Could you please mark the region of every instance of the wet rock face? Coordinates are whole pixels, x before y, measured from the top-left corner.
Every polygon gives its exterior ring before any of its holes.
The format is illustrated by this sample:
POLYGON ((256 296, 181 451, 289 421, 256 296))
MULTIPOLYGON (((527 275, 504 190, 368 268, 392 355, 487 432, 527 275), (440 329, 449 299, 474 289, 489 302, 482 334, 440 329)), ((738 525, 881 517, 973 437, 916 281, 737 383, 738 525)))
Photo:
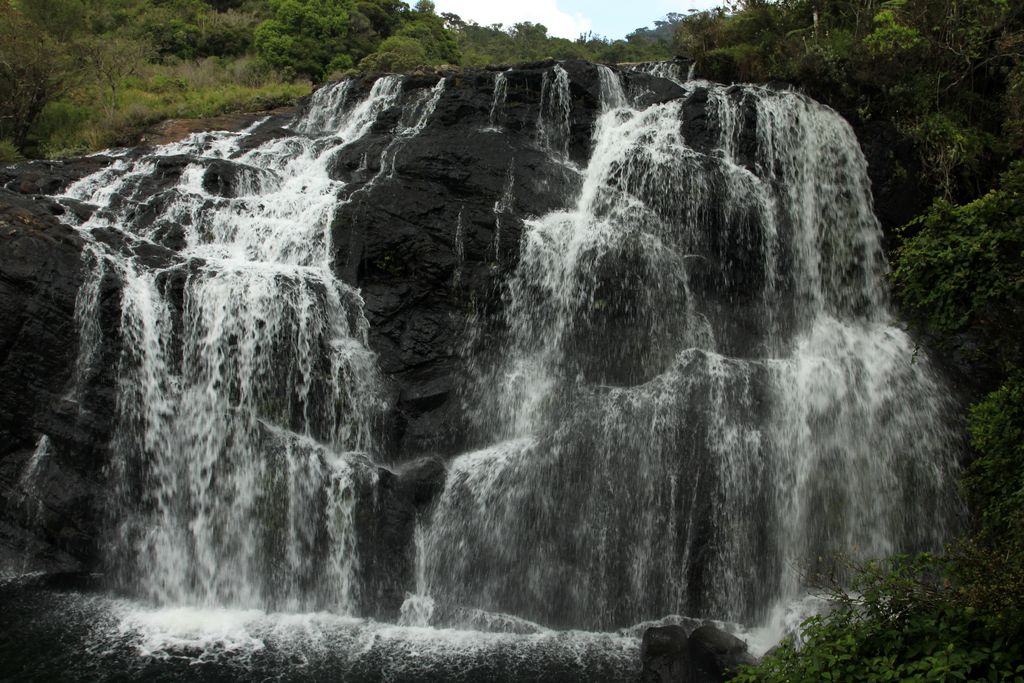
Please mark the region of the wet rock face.
MULTIPOLYGON (((504 321, 508 280, 518 264, 523 230, 528 220, 568 207, 583 181, 580 170, 589 158, 602 95, 597 66, 569 60, 558 65, 568 76, 567 99, 554 101, 553 62, 448 73, 433 112, 415 136, 400 137, 408 104, 430 93, 443 75, 428 74, 405 77, 399 102, 379 115, 367 134, 338 152, 328 165, 331 178, 344 181, 330 233, 334 273, 360 291, 378 367, 388 380, 389 409, 378 426, 384 433, 380 459, 394 465, 379 471, 373 507, 360 508, 357 521, 366 614, 394 615, 413 569, 409 543, 417 516, 444 486, 446 459, 471 447, 475 438, 462 391, 485 356, 508 334, 504 321), (565 121, 550 119, 565 103, 569 112, 565 121), (556 126, 555 134, 539 135, 541 126, 556 126)), ((99 290, 99 326, 109 332, 99 355, 82 368, 76 304, 85 276, 82 236, 62 222, 85 221, 98 207, 53 196, 117 160, 104 155, 62 162, 31 162, 0 167, 0 558, 34 556, 46 567, 96 567, 104 468, 115 419, 121 284, 113 271, 104 275, 99 290)), ((159 220, 186 168, 200 160, 188 151, 161 159, 142 181, 119 191, 109 208, 125 208, 132 223, 149 231, 145 240, 111 228, 93 230, 93 237, 114 252, 129 255, 148 268, 167 271, 160 277, 180 319, 185 280, 203 266, 198 259, 183 263, 186 225, 159 220)), ((231 158, 203 161, 201 184, 211 204, 248 194, 277 181, 260 168, 237 161, 243 153, 296 134, 292 118, 278 114, 257 125, 238 145, 231 158)), ((641 107, 685 98, 681 123, 695 149, 710 152, 719 133, 710 122, 708 90, 698 88, 689 95, 672 80, 625 69, 621 74, 623 90, 641 107)), ((611 307, 607 327, 581 327, 580 345, 608 339, 630 324, 640 293, 619 285, 621 260, 594 266, 608 271, 593 297, 611 307)), ((668 362, 652 356, 652 368, 629 365, 636 350, 624 346, 617 367, 580 367, 578 373, 612 385, 642 382, 668 362)), ((757 287, 739 280, 729 286, 695 270, 693 286, 701 297, 739 299, 757 287)), ((673 677, 679 665, 672 632, 652 637, 649 651, 666 660, 660 670, 673 677)), ((353 82, 349 98, 366 98, 376 79, 367 76, 353 82)), ((740 155, 752 166, 753 129, 741 138, 740 155)), ((131 161, 147 153, 141 148, 118 158, 131 161)), ((684 640, 688 668, 694 642, 684 640)), ((744 339, 756 336, 741 330, 729 337, 744 339)), ((738 346, 728 351, 741 356, 750 350, 738 346)), ((736 245, 722 244, 719 251, 735 252, 736 245)))
MULTIPOLYGON (((396 380, 397 401, 388 441, 392 457, 405 458, 427 453, 454 455, 464 447, 468 431, 462 421, 457 389, 466 377, 467 356, 483 352, 492 336, 499 333, 504 281, 517 264, 523 220, 566 207, 581 179, 577 166, 587 163, 600 104, 600 84, 596 65, 568 60, 560 64, 569 75, 570 109, 566 163, 558 163, 538 140, 538 120, 554 86, 545 80, 555 62, 543 62, 502 70, 471 70, 451 75, 424 130, 399 147, 395 173, 382 172, 380 162, 393 138, 399 112, 382 115, 368 135, 343 150, 333 162, 334 176, 347 181, 347 199, 336 212, 333 234, 337 269, 345 280, 361 289, 370 326, 370 345, 379 355, 380 367, 396 380), (505 91, 496 97, 496 76, 504 73, 505 91)), ((682 95, 682 89, 670 81, 639 73, 626 76, 626 88, 653 103, 682 95)), ((434 87, 438 75, 407 78, 405 90, 434 87)), ((373 81, 359 82, 351 98, 367 93, 373 81)))
MULTIPOLYGON (((96 376, 96 382, 79 390, 92 396, 94 410, 80 411, 75 383, 77 325, 74 319, 75 300, 82 276, 82 241, 76 231, 57 221, 51 204, 0 190, 0 407, 0 511, 6 531, 0 534, 0 562, 17 565, 20 549, 43 558, 46 568, 67 568, 94 559, 96 534, 93 506, 102 452, 109 437, 113 395, 113 376, 96 376), (41 434, 49 435, 49 443, 40 448, 41 434), (35 466, 29 464, 38 451, 35 466)), ((106 294, 117 295, 112 285, 106 294)), ((0 569, 20 569, 10 565, 0 569)))

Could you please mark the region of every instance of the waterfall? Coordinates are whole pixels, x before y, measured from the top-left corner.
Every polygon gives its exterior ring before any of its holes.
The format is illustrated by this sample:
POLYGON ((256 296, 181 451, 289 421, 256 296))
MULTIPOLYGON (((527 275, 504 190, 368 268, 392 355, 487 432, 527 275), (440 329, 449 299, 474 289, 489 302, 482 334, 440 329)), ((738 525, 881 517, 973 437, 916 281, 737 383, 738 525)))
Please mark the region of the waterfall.
POLYGON ((602 111, 619 108, 627 106, 628 102, 624 92, 619 74, 603 64, 597 66, 599 78, 601 98, 601 107, 602 111))
MULTIPOLYGON (((957 444, 946 390, 895 320, 885 290, 886 264, 865 161, 851 128, 835 112, 789 90, 685 82, 685 97, 641 108, 644 78, 663 77, 684 84, 680 64, 637 66, 649 76, 627 75, 632 102, 616 69, 575 64, 538 67, 516 83, 507 113, 509 71, 485 78, 384 76, 372 83, 355 78, 318 89, 291 124, 268 135, 239 131, 194 135, 181 142, 115 158, 108 167, 72 184, 61 198, 97 207, 87 220, 64 219, 81 232, 85 276, 76 301, 78 366, 71 397, 79 401, 99 374, 103 348, 116 349, 116 425, 106 474, 108 532, 103 550, 118 588, 156 605, 365 615, 365 592, 387 592, 403 626, 545 634, 549 628, 612 630, 675 614, 763 624, 772 614, 786 614, 817 571, 843 573, 837 562, 939 547, 960 519, 955 493, 957 444), (331 225, 377 209, 404 226, 386 237, 422 255, 429 289, 404 283, 387 307, 433 305, 422 294, 467 287, 468 318, 492 316, 479 336, 499 346, 468 358, 460 414, 445 413, 462 451, 427 483, 376 460, 400 397, 376 364, 368 320, 378 320, 375 296, 365 314, 362 293, 338 277, 331 225), (467 139, 420 166, 414 181, 416 216, 405 216, 387 205, 392 182, 457 110, 467 139), (447 172, 462 159, 497 160, 488 177, 447 172), (532 83, 533 103, 522 103, 519 82, 532 83), (120 307, 115 331, 99 314, 120 307)), ((430 312, 463 315, 457 295, 430 312)), ((434 383, 433 366, 401 371, 434 383)), ((407 332, 394 320, 385 348, 407 332)), ((386 290, 385 272, 366 280, 386 290)))
POLYGON ((458 287, 461 281, 462 271, 465 264, 465 228, 463 219, 464 207, 460 207, 456 222, 456 226, 454 240, 454 249, 457 263, 453 277, 453 286, 458 287))
POLYGON ((502 193, 493 206, 495 225, 493 244, 495 261, 501 261, 501 240, 503 219, 514 211, 515 191, 515 158, 511 159, 507 168, 505 182, 502 193))
POLYGON ((634 65, 634 69, 646 74, 671 81, 679 85, 683 85, 687 82, 694 81, 696 62, 691 62, 685 75, 682 70, 682 64, 677 61, 660 61, 658 62, 651 62, 634 65))
POLYGON ((500 122, 507 97, 508 85, 507 72, 501 72, 496 75, 495 80, 489 116, 489 124, 488 129, 497 131, 500 130, 500 122))
POLYGON ((27 520, 30 526, 38 526, 39 522, 44 510, 44 503, 41 494, 40 486, 43 478, 46 474, 49 462, 52 457, 52 447, 50 437, 44 434, 40 437, 32 454, 26 463, 18 480, 18 484, 27 520))
MULTIPOLYGON (((830 110, 792 92, 713 86, 708 94, 710 127, 719 137, 710 150, 689 145, 678 101, 639 111, 606 107, 596 126, 594 149, 574 208, 528 220, 517 271, 509 284, 508 341, 495 367, 484 369, 473 405, 482 440, 498 444, 456 458, 426 534, 427 583, 435 600, 517 615, 551 625, 610 628, 673 612, 752 622, 764 621, 775 605, 800 596, 806 574, 829 569, 840 552, 855 559, 939 546, 956 520, 954 439, 944 392, 925 360, 914 361, 914 344, 895 323, 887 306, 879 225, 873 214, 865 163, 850 126, 830 110)), ((555 101, 553 79, 547 79, 542 107, 555 101)))
POLYGON ((297 122, 296 131, 307 134, 314 134, 334 130, 338 128, 345 110, 349 93, 352 87, 352 81, 344 80, 339 82, 326 85, 314 92, 309 104, 309 112, 297 122))
POLYGON ((378 172, 372 179, 360 188, 360 192, 367 192, 383 177, 394 177, 399 152, 408 140, 419 134, 428 123, 446 86, 446 79, 441 78, 433 89, 419 94, 412 104, 404 107, 402 116, 391 140, 381 153, 378 172))
MULTIPOLYGON (((328 167, 339 150, 363 136, 382 112, 400 102, 402 78, 378 79, 365 99, 352 102, 350 81, 318 90, 290 134, 247 150, 240 146, 249 131, 190 138, 134 160, 122 160, 68 188, 66 196, 98 206, 92 218, 77 227, 87 239, 87 280, 80 293, 77 314, 81 327, 80 371, 94 363, 99 339, 97 307, 99 284, 108 270, 121 280, 120 360, 117 401, 118 423, 108 473, 112 486, 108 507, 112 530, 107 557, 122 584, 159 604, 186 604, 354 612, 358 596, 355 509, 378 477, 362 454, 375 449, 374 423, 384 401, 374 355, 366 346, 367 327, 360 295, 333 274, 330 227, 344 183, 329 178, 328 167), (156 267, 97 238, 113 227, 138 246, 158 242, 179 225, 184 231, 179 257, 156 267), (172 167, 183 154, 190 154, 177 179, 155 200, 145 182, 160 168, 172 167), (235 175, 228 192, 209 182, 214 161, 230 159, 235 175)), ((382 155, 381 173, 392 173, 400 145, 425 127, 445 83, 406 104, 397 135, 382 155)))
POLYGON ((550 72, 545 72, 543 76, 537 125, 537 141, 540 146, 563 158, 567 157, 570 138, 571 110, 572 105, 569 73, 560 65, 555 65, 550 72))

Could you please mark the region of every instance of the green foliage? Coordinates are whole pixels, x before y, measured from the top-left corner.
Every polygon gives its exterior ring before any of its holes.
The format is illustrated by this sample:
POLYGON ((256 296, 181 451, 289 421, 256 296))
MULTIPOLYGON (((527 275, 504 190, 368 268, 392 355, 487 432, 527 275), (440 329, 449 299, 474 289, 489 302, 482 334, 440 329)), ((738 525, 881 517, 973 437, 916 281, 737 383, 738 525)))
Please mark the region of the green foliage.
POLYGON ((890 53, 895 55, 919 47, 923 42, 921 35, 916 29, 899 23, 895 11, 891 9, 884 9, 874 17, 875 29, 863 39, 864 44, 880 54, 890 53))
POLYGON ((454 34, 462 57, 461 64, 468 66, 478 66, 536 61, 551 58, 575 58, 604 63, 635 62, 667 59, 672 56, 671 37, 680 15, 671 15, 671 21, 658 21, 655 29, 639 29, 627 35, 625 39, 612 41, 589 34, 582 35, 575 41, 549 36, 545 26, 529 22, 520 22, 508 27, 500 25, 485 26, 463 21, 456 15, 442 15, 447 26, 454 34))
POLYGON ((697 60, 697 74, 717 80, 791 81, 850 118, 890 121, 916 144, 925 178, 934 194, 960 200, 972 198, 990 185, 1007 161, 1024 153, 1024 70, 1024 14, 1008 0, 865 0, 857 3, 846 0, 745 0, 732 3, 731 9, 693 13, 679 21, 674 49, 697 60))
POLYGON ((198 54, 198 46, 201 32, 196 22, 194 12, 183 13, 183 8, 168 5, 155 7, 141 16, 135 28, 139 36, 154 46, 156 53, 163 57, 174 56, 184 58, 195 58, 198 54))
POLYGON ((15 144, 8 139, 0 139, 0 163, 12 162, 21 160, 23 157, 15 144))
POLYGON ((431 65, 444 64, 458 64, 460 60, 460 53, 455 39, 445 27, 442 19, 434 13, 433 4, 422 0, 418 4, 415 12, 409 14, 396 35, 416 41, 422 48, 426 55, 426 63, 431 65))
POLYGON ((997 371, 1024 365, 1019 331, 1024 323, 1024 162, 1017 162, 1002 176, 1001 188, 960 207, 942 199, 903 229, 910 235, 897 252, 893 280, 904 308, 920 328, 957 346, 957 351, 967 354, 997 371))
POLYGON ((970 466, 964 478, 964 488, 969 500, 980 514, 980 540, 990 546, 1006 548, 1019 558, 1024 552, 1024 374, 1017 370, 1000 387, 970 409, 969 428, 973 446, 980 455, 970 466))
POLYGON ((1024 161, 1017 161, 1001 176, 1000 187, 972 202, 958 206, 941 199, 904 229, 912 234, 899 249, 893 278, 900 300, 915 326, 937 341, 947 353, 970 362, 990 393, 971 409, 967 424, 977 457, 965 473, 964 490, 979 519, 977 541, 988 548, 1003 548, 1024 568, 1024 373, 1024 344, 1019 331, 1024 328, 1024 161))
POLYGON ((899 557, 866 565, 854 580, 851 593, 837 589, 833 592, 833 609, 829 614, 811 618, 802 625, 803 644, 799 649, 789 640, 754 667, 745 668, 734 680, 742 683, 767 682, 868 681, 1005 681, 1024 680, 1024 633, 1019 592, 1015 602, 993 605, 983 601, 986 597, 1021 585, 993 582, 991 573, 985 579, 987 592, 971 582, 979 576, 974 568, 985 556, 973 554, 938 557, 926 554, 913 558, 899 557))
POLYGON ((0 138, 8 138, 21 149, 25 147, 30 129, 47 104, 63 95, 70 87, 76 74, 77 66, 70 53, 60 42, 40 30, 19 11, 6 2, 0 5, 0 138))
POLYGON ((93 146, 85 143, 82 137, 82 132, 92 121, 99 120, 101 115, 96 107, 78 104, 64 100, 49 103, 38 118, 32 129, 32 137, 37 140, 43 154, 48 157, 58 157, 91 151, 93 146))
POLYGON ((571 57, 607 62, 661 59, 671 56, 671 38, 682 15, 670 15, 650 29, 642 28, 615 42, 588 35, 573 41, 549 36, 544 26, 527 22, 508 27, 482 27, 450 14, 439 16, 432 1, 420 0, 412 7, 401 0, 0 0, 0 137, 10 140, 23 155, 64 155, 89 151, 108 144, 132 142, 145 126, 167 116, 197 116, 291 100, 328 75, 349 73, 357 63, 363 70, 400 72, 441 65, 476 65, 571 57))
POLYGON ((422 2, 412 11, 405 3, 392 0, 270 0, 271 18, 257 27, 254 37, 256 48, 268 64, 318 81, 333 71, 346 69, 372 55, 366 68, 381 69, 407 69, 422 65, 459 63, 458 45, 441 18, 436 15, 432 4, 422 2), (387 41, 396 36, 404 39, 387 41))
POLYGON ((351 66, 351 59, 344 51, 347 39, 351 3, 332 0, 268 0, 272 17, 258 26, 255 32, 254 41, 259 53, 271 65, 318 81, 326 73, 333 69, 351 66))
POLYGON ((429 59, 426 51, 421 43, 413 38, 405 36, 392 36, 385 40, 376 52, 363 59, 359 65, 360 69, 371 72, 397 72, 408 71, 427 64, 429 59))
MULTIPOLYGON (((308 82, 287 83, 280 73, 253 55, 255 27, 269 16, 268 0, 0 0, 0 136, 14 144, 20 154, 56 156, 87 152, 103 146, 134 143, 144 127, 164 118, 179 116, 203 116, 288 103, 309 92, 308 82)), ((348 56, 338 54, 338 64, 351 65, 348 56)), ((376 4, 399 4, 394 0, 376 0, 376 4)))

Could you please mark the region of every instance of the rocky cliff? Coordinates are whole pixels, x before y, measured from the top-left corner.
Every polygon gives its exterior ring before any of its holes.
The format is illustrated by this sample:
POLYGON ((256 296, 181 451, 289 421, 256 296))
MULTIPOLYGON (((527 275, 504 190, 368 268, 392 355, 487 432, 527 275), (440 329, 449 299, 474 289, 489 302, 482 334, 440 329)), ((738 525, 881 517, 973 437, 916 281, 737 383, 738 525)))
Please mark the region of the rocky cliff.
MULTIPOLYGON (((331 175, 346 184, 332 227, 336 273, 363 293, 371 347, 389 381, 390 403, 383 426, 388 457, 399 464, 427 456, 444 458, 458 452, 473 437, 461 418, 459 387, 467 372, 467 358, 488 348, 488 336, 500 335, 501 284, 516 264, 523 220, 562 207, 568 190, 579 179, 571 164, 586 162, 599 105, 600 83, 595 65, 568 61, 572 102, 564 163, 557 163, 537 139, 545 76, 553 62, 503 68, 507 85, 500 113, 495 111, 495 69, 411 76, 401 81, 406 101, 446 76, 448 82, 427 128, 401 145, 398 164, 383 170, 403 111, 403 98, 380 115, 370 131, 332 160, 331 175)), ((0 483, 3 487, 3 530, 10 566, 95 568, 104 470, 114 421, 120 284, 114 272, 103 278, 97 326, 107 331, 97 371, 83 382, 78 369, 81 321, 75 321, 76 304, 88 266, 81 235, 70 225, 88 218, 97 207, 61 196, 73 183, 118 161, 144 159, 150 149, 142 147, 107 156, 14 164, 0 169, 0 285, 2 292, 0 379, 0 483), (38 456, 40 472, 30 486, 23 479, 44 435, 48 436, 38 456)), ((112 204, 131 206, 130 220, 143 227, 158 217, 182 171, 192 162, 205 165, 204 187, 230 198, 253 168, 227 159, 214 161, 186 154, 160 160, 151 175, 120 189, 112 204)), ((179 261, 183 227, 160 224, 149 242, 107 228, 95 237, 127 253, 142 255, 155 267, 168 267, 179 261)), ((626 86, 648 104, 683 96, 678 84, 642 73, 624 72, 626 86)), ((247 137, 237 154, 287 134, 292 113, 265 118, 247 137)), ((377 78, 355 80, 350 97, 365 96, 377 78)), ((435 469, 418 464, 416 476, 435 469)), ((428 495, 414 485, 411 498, 428 495)))
MULTIPOLYGON (((375 408, 376 463, 362 486, 372 489, 373 506, 356 507, 363 613, 395 614, 413 575, 412 538, 416 515, 442 490, 448 458, 485 444, 464 403, 475 400, 465 389, 506 335, 507 282, 519 263, 525 222, 561 209, 577 194, 593 145, 596 122, 608 101, 607 68, 572 60, 399 78, 362 134, 330 155, 326 171, 337 188, 326 241, 334 276, 360 293, 368 343, 383 379, 384 405, 375 408)), ((124 412, 125 349, 142 342, 125 332, 124 292, 128 271, 97 267, 97 254, 120 255, 151 275, 170 309, 167 326, 187 327, 186 290, 205 268, 203 257, 185 249, 193 215, 275 180, 246 154, 276 140, 285 148, 295 136, 318 140, 333 126, 330 103, 370 102, 382 79, 364 77, 325 86, 296 114, 272 115, 237 136, 229 153, 212 155, 201 133, 180 143, 173 154, 143 147, 72 160, 28 162, 0 168, 0 543, 5 570, 98 568, 116 504, 110 487, 111 443, 124 412), (95 192, 69 191, 108 168, 130 169, 98 206, 95 192), (191 174, 202 189, 192 214, 172 210, 191 174), (90 221, 99 211, 108 217, 103 227, 90 221)), ((640 65, 615 71, 623 93, 638 108, 679 100, 687 145, 712 157, 723 125, 706 85, 680 83, 679 68, 640 65)), ((744 167, 755 167, 756 116, 742 118, 733 155, 744 167)), ((705 282, 708 296, 742 304, 746 275, 731 283, 705 282)), ((742 356, 750 332, 741 321, 729 334, 730 349, 742 356)), ((893 188, 889 167, 879 163, 873 182, 880 188, 893 188)), ((172 343, 166 352, 178 364, 184 351, 172 343)), ((902 220, 900 210, 885 208, 881 216, 902 220)), ((738 89, 721 97, 744 100, 738 89)), ((613 367, 601 380, 616 383, 613 367)), ((724 242, 721 249, 754 247, 724 242)))

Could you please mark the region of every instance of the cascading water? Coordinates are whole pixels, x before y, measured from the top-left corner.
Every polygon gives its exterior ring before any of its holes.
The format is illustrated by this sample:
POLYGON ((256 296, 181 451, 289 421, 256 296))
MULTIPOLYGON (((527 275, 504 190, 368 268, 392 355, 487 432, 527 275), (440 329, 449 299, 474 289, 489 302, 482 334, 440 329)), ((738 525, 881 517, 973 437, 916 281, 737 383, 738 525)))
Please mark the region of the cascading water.
POLYGON ((626 107, 629 104, 622 85, 621 79, 617 72, 604 65, 597 65, 601 95, 601 104, 602 112, 611 109, 626 107))
MULTIPOLYGON (((356 600, 354 508, 360 488, 371 486, 376 474, 357 453, 372 450, 374 416, 381 407, 374 356, 365 346, 366 326, 358 293, 336 279, 331 269, 329 228, 343 184, 328 177, 328 164, 339 149, 362 136, 383 110, 396 104, 401 94, 401 78, 380 78, 366 98, 345 110, 350 82, 319 90, 295 129, 304 134, 281 138, 243 153, 236 148, 244 134, 215 136, 198 150, 196 139, 159 149, 136 163, 120 163, 69 188, 68 196, 101 207, 80 229, 87 235, 112 225, 139 240, 156 239, 169 226, 185 226, 185 245, 177 264, 157 270, 92 243, 93 283, 103 278, 103 269, 114 268, 123 282, 120 327, 123 347, 118 398, 119 425, 110 472, 117 502, 110 511, 117 521, 109 555, 123 581, 161 604, 195 604, 352 612, 356 600), (185 167, 153 221, 138 224, 134 200, 111 206, 110 199, 140 193, 133 184, 186 149, 198 160, 185 167), (209 192, 205 181, 210 160, 230 157, 240 171, 229 198, 209 192), (175 316, 175 296, 180 296, 180 317, 175 316)), ((95 285, 82 288, 79 319, 95 326, 95 285)), ((98 333, 83 323, 83 364, 88 365, 98 333)), ((429 113, 420 101, 413 109, 417 121, 405 135, 414 135, 429 113)))
MULTIPOLYGON (((581 66, 567 63, 471 79, 456 75, 412 87, 399 76, 379 77, 367 92, 359 79, 321 87, 288 129, 253 143, 254 130, 198 135, 138 156, 127 154, 70 187, 61 199, 99 207, 77 227, 87 242, 84 281, 77 298, 78 365, 69 399, 84 401, 107 343, 119 349, 116 431, 110 448, 107 559, 120 587, 158 607, 124 616, 118 632, 137 634, 147 652, 172 652, 182 642, 255 652, 276 641, 289 656, 322 639, 346 673, 385 653, 368 670, 408 673, 424 651, 471 664, 490 657, 493 672, 510 660, 528 672, 567 660, 577 679, 600 678, 603 662, 631 676, 645 622, 674 614, 756 623, 794 620, 808 606, 806 574, 836 569, 837 555, 860 558, 939 546, 959 519, 954 486, 956 449, 943 387, 889 312, 884 285, 885 265, 863 157, 850 127, 835 113, 793 92, 695 82, 677 64, 642 67, 681 86, 685 96, 641 109, 627 95, 641 96, 647 77, 598 65, 587 88, 573 81, 581 66), (343 210, 391 212, 379 200, 400 185, 404 155, 423 154, 424 129, 458 111, 476 119, 436 167, 456 208, 418 197, 414 249, 451 245, 451 270, 429 263, 424 277, 470 288, 516 264, 502 291, 499 330, 477 331, 501 347, 473 358, 464 404, 469 450, 448 461, 445 480, 407 482, 377 462, 389 392, 375 362, 361 293, 338 280, 331 234, 343 210), (364 612, 367 572, 396 559, 359 556, 388 534, 401 536, 395 626, 344 619, 364 612), (416 503, 403 499, 405 520, 376 519, 378 497, 409 489, 416 503), (483 184, 456 166, 486 146, 497 161, 483 184), (111 279, 121 297, 116 333, 100 324, 111 279), (560 194, 528 217, 529 192, 560 194), (588 116, 596 111, 589 161, 581 162, 588 116), (606 634, 554 633, 550 628, 623 630, 606 634), (508 239, 526 222, 515 260, 508 239), (229 635, 191 625, 209 620, 229 635)), ((46 436, 25 466, 24 490, 45 470, 52 446, 46 436)), ((414 278, 399 268, 389 271, 385 252, 374 277, 414 278)), ((399 293, 381 305, 405 306, 399 293)))
POLYGON ((22 500, 26 517, 30 526, 36 526, 45 506, 40 496, 40 481, 46 474, 47 467, 52 454, 51 442, 49 436, 44 434, 37 443, 36 447, 21 473, 18 483, 22 493, 22 500))
POLYGON ((666 61, 664 62, 652 62, 639 64, 632 67, 637 71, 668 80, 680 85, 684 85, 688 82, 693 81, 695 76, 695 72, 696 62, 691 62, 684 73, 682 63, 677 61, 666 61))
POLYGON ((557 64, 550 72, 544 72, 537 123, 537 141, 540 146, 563 158, 567 157, 570 139, 571 111, 572 104, 570 89, 570 79, 567 71, 557 64))
POLYGON ((500 131, 500 123, 508 92, 508 85, 507 72, 501 72, 496 75, 495 80, 492 98, 492 102, 489 114, 489 130, 500 131))
POLYGON ((710 86, 708 108, 719 138, 709 151, 688 144, 679 101, 634 111, 607 87, 593 152, 576 206, 529 221, 517 273, 509 284, 509 340, 502 359, 479 386, 477 418, 484 438, 503 442, 457 458, 427 531, 423 560, 431 597, 551 624, 609 628, 672 612, 754 622, 765 621, 775 604, 799 597, 808 574, 848 552, 852 559, 939 546, 956 519, 954 438, 946 423, 945 395, 924 361, 914 363, 914 344, 893 322, 885 301, 880 229, 872 211, 865 163, 850 127, 835 113, 792 92, 710 86), (756 140, 740 137, 754 128, 756 140))

